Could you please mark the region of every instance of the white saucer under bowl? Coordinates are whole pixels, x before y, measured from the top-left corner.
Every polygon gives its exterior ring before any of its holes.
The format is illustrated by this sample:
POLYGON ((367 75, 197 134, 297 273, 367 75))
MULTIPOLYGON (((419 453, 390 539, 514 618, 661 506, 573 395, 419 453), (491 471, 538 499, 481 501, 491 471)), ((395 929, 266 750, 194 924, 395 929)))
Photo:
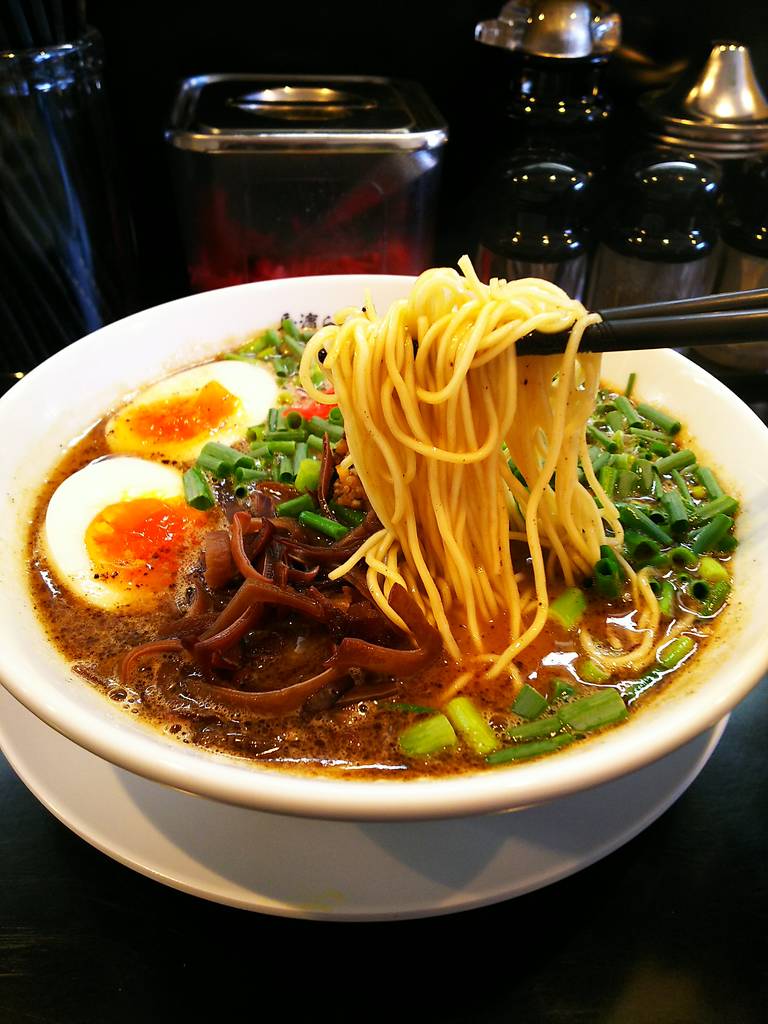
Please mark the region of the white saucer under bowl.
POLYGON ((380 920, 422 917, 459 911, 506 900, 557 881, 596 861, 630 840, 658 817, 685 791, 707 762, 725 729, 727 718, 667 756, 631 774, 552 802, 510 813, 421 822, 350 823, 296 818, 232 806, 178 791, 120 769, 66 739, 28 711, 0 686, 0 746, 17 774, 37 798, 70 829, 115 860, 169 886, 217 902, 273 915, 324 920, 380 920))

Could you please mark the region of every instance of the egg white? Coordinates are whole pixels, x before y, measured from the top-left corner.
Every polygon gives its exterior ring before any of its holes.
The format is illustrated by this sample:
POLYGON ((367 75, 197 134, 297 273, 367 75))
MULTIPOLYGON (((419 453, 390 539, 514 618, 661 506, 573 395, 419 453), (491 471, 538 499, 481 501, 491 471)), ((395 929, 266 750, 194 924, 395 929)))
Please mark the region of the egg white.
POLYGON ((61 583, 86 601, 105 610, 130 609, 147 603, 148 597, 145 590, 118 586, 93 577, 95 570, 86 546, 86 532, 93 519, 109 505, 140 498, 183 499, 182 473, 172 467, 133 457, 115 456, 97 460, 64 480, 54 493, 48 505, 43 533, 46 554, 61 583))
POLYGON ((112 416, 106 426, 106 439, 111 451, 118 453, 142 455, 158 459, 166 459, 180 463, 190 463, 195 460, 204 444, 210 441, 231 445, 244 438, 248 427, 265 421, 270 408, 275 404, 278 388, 274 377, 265 367, 238 360, 221 360, 189 368, 157 382, 141 391, 139 395, 112 416), (130 422, 132 415, 143 406, 194 395, 202 390, 205 385, 214 380, 239 400, 238 409, 219 428, 206 430, 188 439, 176 441, 169 439, 148 439, 133 432, 130 422))

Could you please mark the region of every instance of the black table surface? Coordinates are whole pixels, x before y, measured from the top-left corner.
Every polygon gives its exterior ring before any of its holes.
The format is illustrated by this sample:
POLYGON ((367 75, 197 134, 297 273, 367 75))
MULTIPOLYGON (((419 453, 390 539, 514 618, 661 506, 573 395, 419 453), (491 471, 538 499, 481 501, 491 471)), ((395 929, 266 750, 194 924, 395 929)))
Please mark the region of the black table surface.
MULTIPOLYGON (((334 1014, 340 1019, 471 1022, 500 1021, 618 1024, 763 1024, 768 1018, 768 757, 768 689, 765 679, 736 710, 712 758, 682 797, 644 832, 601 861, 564 880, 513 900, 450 916, 408 921, 354 924, 289 920, 225 907, 167 888, 118 864, 69 831, 30 794, 0 755, 0 1024, 80 1024, 193 1019, 257 1019, 267 1013, 292 1021, 334 1014)), ((768 377, 719 373, 765 420, 768 409, 768 377)))

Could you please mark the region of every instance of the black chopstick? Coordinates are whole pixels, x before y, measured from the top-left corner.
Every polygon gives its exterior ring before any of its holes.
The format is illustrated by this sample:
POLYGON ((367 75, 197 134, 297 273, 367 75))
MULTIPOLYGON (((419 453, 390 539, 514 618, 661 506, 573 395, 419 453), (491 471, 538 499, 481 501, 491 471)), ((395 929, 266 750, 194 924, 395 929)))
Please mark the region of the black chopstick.
POLYGON ((659 317, 733 311, 744 311, 754 309, 768 309, 768 289, 755 289, 751 290, 721 293, 674 300, 610 308, 598 311, 604 320, 614 321, 621 319, 630 319, 642 317, 659 317))
MULTIPOLYGON (((699 346, 768 341, 768 308, 706 312, 691 315, 659 316, 638 316, 631 318, 606 319, 585 329, 579 351, 595 353, 665 348, 692 345, 699 346)), ((519 341, 516 347, 517 353, 522 356, 555 354, 564 352, 571 331, 548 334, 534 331, 519 341)), ((649 307, 633 307, 643 311, 649 307)))

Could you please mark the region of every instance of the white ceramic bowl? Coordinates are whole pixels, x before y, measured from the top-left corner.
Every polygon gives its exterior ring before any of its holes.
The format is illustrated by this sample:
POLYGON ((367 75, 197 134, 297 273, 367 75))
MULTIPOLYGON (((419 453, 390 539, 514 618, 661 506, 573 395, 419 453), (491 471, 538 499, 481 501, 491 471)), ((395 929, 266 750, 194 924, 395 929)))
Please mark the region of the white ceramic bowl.
POLYGON ((30 509, 39 483, 60 457, 62 449, 129 392, 169 372, 217 353, 287 312, 327 314, 362 300, 367 287, 379 309, 406 292, 410 278, 340 276, 291 279, 241 286, 197 295, 142 312, 86 337, 39 366, 0 400, 0 435, 7 440, 0 475, 4 529, 0 538, 0 680, 34 714, 82 747, 143 777, 221 801, 284 814, 347 820, 404 820, 462 816, 521 807, 561 797, 633 771, 667 754, 719 721, 757 683, 768 662, 768 431, 745 405, 709 374, 671 351, 623 354, 605 358, 604 379, 622 385, 631 369, 638 373, 637 391, 647 401, 675 411, 689 428, 693 442, 744 506, 738 526, 741 543, 735 557, 735 592, 718 635, 670 693, 620 727, 548 759, 444 780, 364 781, 302 777, 185 746, 139 722, 76 677, 46 639, 29 597, 24 559, 30 509))

